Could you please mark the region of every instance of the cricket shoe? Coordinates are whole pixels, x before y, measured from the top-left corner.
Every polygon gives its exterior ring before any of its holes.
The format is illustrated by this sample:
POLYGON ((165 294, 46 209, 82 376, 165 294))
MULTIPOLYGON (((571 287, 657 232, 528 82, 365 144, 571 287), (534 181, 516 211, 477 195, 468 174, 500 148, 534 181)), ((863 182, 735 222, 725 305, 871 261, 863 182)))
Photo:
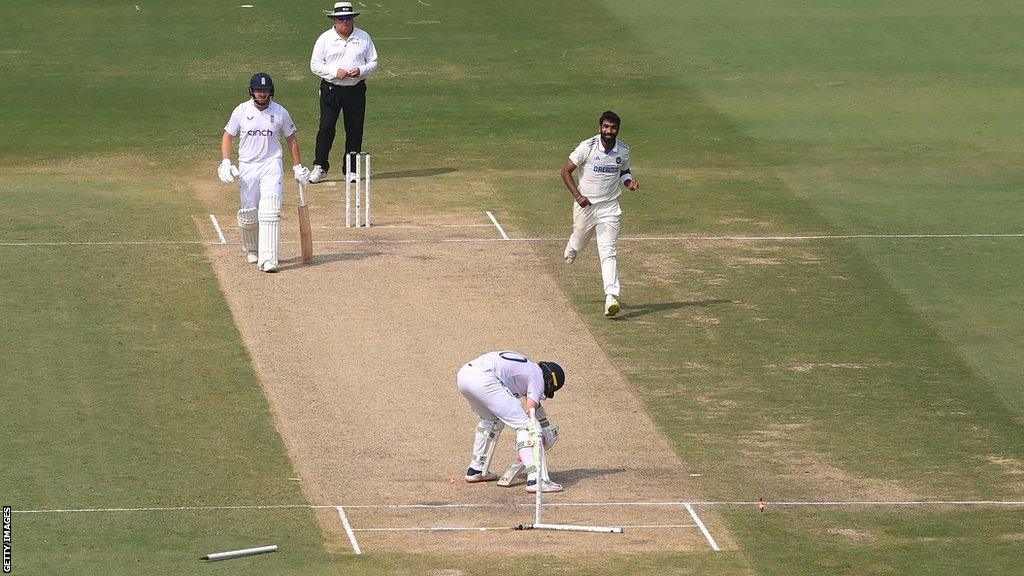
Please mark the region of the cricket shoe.
MULTIPOLYGON (((541 483, 542 487, 541 489, 542 493, 550 493, 563 491, 563 486, 550 480, 542 480, 541 483)), ((536 493, 537 489, 536 480, 528 480, 526 490, 529 493, 536 493)))
POLYGON ((258 265, 258 269, 263 272, 271 273, 277 271, 278 267, 277 263, 268 260, 263 262, 258 265))
POLYGON ((346 174, 346 178, 349 183, 358 183, 359 178, 355 172, 350 172, 346 174))
POLYGON ((468 483, 478 483, 494 481, 498 479, 497 475, 489 472, 485 474, 481 471, 469 467, 465 476, 465 481, 468 483))
POLYGON ((567 264, 572 264, 576 258, 578 252, 570 246, 567 246, 564 252, 564 259, 567 264))
POLYGON ((605 317, 613 317, 618 314, 621 308, 618 300, 616 296, 608 294, 606 298, 605 307, 605 311, 604 313, 605 317))
POLYGON ((258 255, 256 252, 248 251, 246 253, 246 261, 251 264, 256 264, 258 261, 258 255))
POLYGON ((318 183, 326 179, 327 172, 319 165, 315 165, 310 173, 309 180, 310 183, 318 183))

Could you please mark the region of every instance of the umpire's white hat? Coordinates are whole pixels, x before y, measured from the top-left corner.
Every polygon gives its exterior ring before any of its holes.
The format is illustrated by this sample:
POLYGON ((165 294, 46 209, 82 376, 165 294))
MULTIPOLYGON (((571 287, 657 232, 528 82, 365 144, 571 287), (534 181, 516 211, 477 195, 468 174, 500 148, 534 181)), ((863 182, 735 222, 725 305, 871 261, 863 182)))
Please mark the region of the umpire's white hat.
POLYGON ((351 2, 335 2, 333 11, 326 12, 326 16, 331 18, 341 16, 358 16, 359 12, 355 11, 351 2))

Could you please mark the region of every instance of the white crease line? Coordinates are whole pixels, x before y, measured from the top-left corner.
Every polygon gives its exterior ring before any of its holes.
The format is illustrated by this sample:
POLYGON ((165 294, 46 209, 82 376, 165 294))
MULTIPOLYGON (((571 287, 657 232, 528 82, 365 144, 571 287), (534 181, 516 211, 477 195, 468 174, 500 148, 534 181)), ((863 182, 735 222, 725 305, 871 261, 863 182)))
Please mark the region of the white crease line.
MULTIPOLYGON (((281 504, 271 505, 197 506, 88 508, 66 509, 47 509, 11 510, 16 514, 93 513, 133 512, 200 511, 236 510, 309 509, 325 509, 338 508, 337 504, 281 504)), ((921 506, 979 506, 1024 507, 1024 501, 968 500, 894 501, 871 501, 852 500, 848 501, 764 501, 767 506, 790 506, 794 507, 891 506, 900 507, 921 506)), ((677 507, 689 504, 703 506, 756 506, 762 501, 637 501, 631 502, 622 501, 618 502, 553 502, 544 504, 549 507, 626 507, 630 506, 645 507, 677 507)), ((534 507, 534 502, 506 504, 491 503, 411 504, 381 504, 345 505, 350 509, 443 509, 466 508, 513 508, 534 507)))
POLYGON ((699 527, 695 524, 652 524, 650 525, 620 525, 619 527, 626 529, 662 529, 685 528, 692 528, 699 527))
MULTIPOLYGON (((487 526, 483 527, 465 526, 440 526, 436 527, 392 527, 366 528, 354 529, 355 532, 458 532, 467 531, 471 532, 476 531, 480 532, 489 531, 507 531, 516 529, 516 527, 504 526, 487 526)), ((636 529, 667 529, 690 528, 698 528, 697 524, 648 524, 644 525, 622 525, 621 528, 636 529)))
POLYGON ((209 215, 221 244, 226 244, 228 243, 224 235, 217 219, 215 215, 211 213, 209 215))
POLYGON ((488 216, 498 230, 504 240, 508 240, 510 239, 505 232, 495 217, 490 211, 486 211, 487 216, 488 216))
MULTIPOLYGON (((1024 238, 1024 233, 986 233, 982 234, 907 234, 792 236, 670 236, 660 237, 652 236, 620 237, 621 241, 682 241, 699 242, 722 241, 798 241, 821 240, 870 239, 968 239, 991 238, 1024 238)), ((506 236, 500 239, 490 238, 443 238, 421 239, 373 239, 351 240, 314 240, 315 244, 413 244, 511 241, 516 242, 565 242, 564 237, 524 237, 510 238, 506 236)), ((200 241, 110 241, 84 242, 78 241, 0 242, 0 247, 86 246, 165 245, 218 245, 220 242, 200 241)), ((387 225, 373 227, 382 228, 387 225)), ((298 242, 282 242, 286 244, 298 242)))
POLYGON ((514 529, 510 526, 500 526, 498 527, 395 527, 373 528, 362 528, 354 530, 361 532, 448 532, 471 531, 496 531, 500 530, 507 531, 514 529))
POLYGON ((361 555, 361 550, 353 532, 353 529, 342 506, 338 505, 336 509, 342 522, 348 536, 353 547, 354 553, 357 555, 361 555))
POLYGON ((430 4, 426 3, 421 0, 417 0, 418 2, 419 3, 424 6, 430 7, 430 4))
MULTIPOLYGON (((411 224, 407 225, 397 224, 391 225, 377 225, 373 228, 382 229, 388 228, 399 229, 427 229, 443 227, 448 228, 476 228, 491 227, 491 224, 448 224, 426 225, 415 225, 411 224)), ((345 230, 350 227, 340 226, 322 225, 315 227, 319 229, 334 229, 345 230)))
POLYGON ((690 503, 686 503, 685 507, 710 545, 713 551, 719 551, 720 549, 712 536, 693 508, 690 503))

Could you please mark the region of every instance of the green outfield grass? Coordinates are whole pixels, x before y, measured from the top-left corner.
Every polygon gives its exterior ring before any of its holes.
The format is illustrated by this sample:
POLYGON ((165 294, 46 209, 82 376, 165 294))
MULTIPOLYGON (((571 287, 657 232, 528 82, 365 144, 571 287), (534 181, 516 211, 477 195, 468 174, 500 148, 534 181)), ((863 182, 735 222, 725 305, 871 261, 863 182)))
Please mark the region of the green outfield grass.
MULTIPOLYGON (((686 2, 662 0, 499 4, 463 1, 432 5, 405 0, 366 10, 360 21, 378 40, 385 67, 372 81, 367 139, 379 171, 455 168, 468 181, 480 174, 495 191, 490 206, 513 235, 567 235, 571 207, 557 170, 577 142, 595 132, 596 117, 609 106, 620 112, 642 190, 625 198, 625 235, 955 234, 1020 232, 1023 122, 1018 115, 1024 10, 1012 2, 686 2)), ((1024 238, 621 243, 625 310, 615 322, 603 319, 596 257, 592 250, 567 269, 555 243, 543 257, 580 313, 694 473, 696 490, 707 500, 1024 500, 1023 319, 1024 238)), ((304 501, 243 345, 200 244, 128 246, 0 246, 8 269, 0 279, 4 303, 0 503, 20 509, 216 505, 304 501)), ((313 39, 326 26, 315 4, 238 5, 171 1, 155 4, 8 5, 0 29, 3 114, 0 118, 0 242, 195 240, 200 205, 187 184, 198 172, 214 178, 220 130, 256 68, 272 73, 310 159, 316 120, 315 81, 305 69, 313 39)), ((213 550, 277 542, 282 553, 218 566, 218 574, 420 574, 435 570, 519 574, 970 574, 1011 573, 1019 557, 1022 510, 1016 509, 784 508, 770 505, 763 515, 752 507, 720 509, 740 551, 593 560, 582 566, 549 557, 484 564, 475 558, 327 553, 311 511, 15 515, 15 574, 197 573, 197 556, 213 550)), ((454 191, 420 203, 440 210, 460 201, 454 191)))

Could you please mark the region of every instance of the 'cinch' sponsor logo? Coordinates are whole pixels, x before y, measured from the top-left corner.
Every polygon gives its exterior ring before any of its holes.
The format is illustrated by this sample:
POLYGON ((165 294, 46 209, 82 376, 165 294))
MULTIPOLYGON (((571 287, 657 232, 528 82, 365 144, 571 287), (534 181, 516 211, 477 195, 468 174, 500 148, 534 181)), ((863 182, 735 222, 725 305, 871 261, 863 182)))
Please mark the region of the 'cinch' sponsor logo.
POLYGON ((248 136, 274 136, 274 131, 269 129, 263 130, 256 129, 246 130, 245 134, 248 136))

